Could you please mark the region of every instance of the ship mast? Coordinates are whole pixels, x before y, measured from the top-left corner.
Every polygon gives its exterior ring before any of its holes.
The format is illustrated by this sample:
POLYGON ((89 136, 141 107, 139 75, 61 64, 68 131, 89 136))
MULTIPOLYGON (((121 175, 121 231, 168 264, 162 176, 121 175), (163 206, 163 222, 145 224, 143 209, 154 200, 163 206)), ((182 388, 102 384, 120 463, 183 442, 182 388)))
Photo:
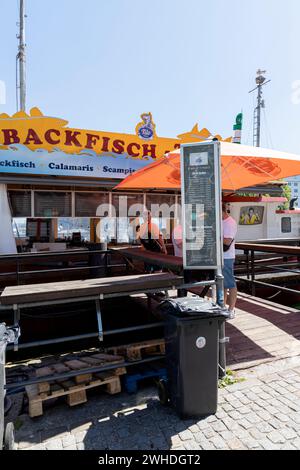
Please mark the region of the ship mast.
POLYGON ((257 90, 257 104, 254 110, 253 131, 253 145, 260 148, 261 138, 261 110, 265 107, 265 103, 263 99, 262 87, 272 80, 268 80, 262 75, 266 73, 265 69, 264 71, 259 69, 257 72, 256 82, 257 86, 252 90, 248 93, 251 93, 257 90))
POLYGON ((17 60, 19 72, 19 82, 17 79, 17 88, 19 91, 19 110, 25 111, 26 105, 26 54, 25 31, 25 17, 26 19, 25 10, 25 0, 20 0, 19 8, 20 12, 20 16, 18 25, 19 27, 19 34, 16 36, 19 40, 18 52, 17 56, 17 60))

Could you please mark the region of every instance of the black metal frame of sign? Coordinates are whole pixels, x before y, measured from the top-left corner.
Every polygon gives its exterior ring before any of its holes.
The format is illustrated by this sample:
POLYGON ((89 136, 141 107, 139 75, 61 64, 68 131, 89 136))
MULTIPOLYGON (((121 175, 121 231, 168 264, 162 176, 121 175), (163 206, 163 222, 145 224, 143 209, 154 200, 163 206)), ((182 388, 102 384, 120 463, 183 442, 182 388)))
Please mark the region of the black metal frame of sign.
POLYGON ((221 220, 222 215, 221 208, 220 162, 220 142, 205 142, 201 143, 185 144, 181 146, 181 179, 182 201, 183 247, 183 257, 184 269, 219 270, 222 266, 221 220))

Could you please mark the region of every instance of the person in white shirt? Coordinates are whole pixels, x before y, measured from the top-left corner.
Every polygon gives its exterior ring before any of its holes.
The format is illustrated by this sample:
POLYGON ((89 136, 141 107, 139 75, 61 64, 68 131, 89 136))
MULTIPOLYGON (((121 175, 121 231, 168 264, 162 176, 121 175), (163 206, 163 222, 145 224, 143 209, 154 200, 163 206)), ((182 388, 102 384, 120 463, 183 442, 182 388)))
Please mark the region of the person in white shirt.
POLYGON ((99 238, 101 243, 109 243, 114 238, 115 232, 115 219, 111 217, 109 217, 108 211, 105 211, 103 218, 101 218, 99 223, 97 227, 97 234, 99 238))
POLYGON ((236 282, 234 276, 235 247, 235 240, 237 232, 237 223, 227 212, 226 204, 224 202, 222 205, 222 214, 223 236, 223 244, 224 266, 223 270, 224 282, 224 299, 225 305, 228 304, 229 319, 233 319, 235 316, 235 308, 237 297, 237 289, 236 282))

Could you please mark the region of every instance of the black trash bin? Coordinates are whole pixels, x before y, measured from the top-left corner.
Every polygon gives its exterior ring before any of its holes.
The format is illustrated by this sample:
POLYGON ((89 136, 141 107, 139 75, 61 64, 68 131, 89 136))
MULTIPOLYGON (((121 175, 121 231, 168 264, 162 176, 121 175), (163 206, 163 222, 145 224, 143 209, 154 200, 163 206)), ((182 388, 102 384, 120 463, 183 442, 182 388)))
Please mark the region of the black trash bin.
POLYGON ((166 300, 159 307, 165 321, 166 361, 168 380, 166 384, 160 383, 160 397, 168 397, 171 403, 182 418, 207 416, 216 413, 217 409, 218 385, 219 339, 219 328, 221 324, 227 317, 226 313, 213 303, 200 298, 179 298, 166 300))

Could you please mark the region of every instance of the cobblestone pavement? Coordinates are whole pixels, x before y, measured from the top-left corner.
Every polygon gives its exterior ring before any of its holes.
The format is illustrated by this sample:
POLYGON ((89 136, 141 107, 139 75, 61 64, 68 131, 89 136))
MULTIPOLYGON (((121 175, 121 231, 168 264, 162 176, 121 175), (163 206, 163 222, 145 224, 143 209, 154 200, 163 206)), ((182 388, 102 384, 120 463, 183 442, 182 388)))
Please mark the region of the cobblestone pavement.
POLYGON ((154 387, 144 389, 134 395, 122 394, 115 396, 93 394, 87 403, 76 408, 70 408, 63 403, 45 409, 44 417, 30 419, 26 414, 18 418, 19 429, 16 434, 16 449, 60 449, 71 450, 94 449, 98 450, 137 449, 181 450, 224 449, 300 449, 300 356, 284 360, 278 361, 239 372, 246 380, 219 390, 219 405, 217 414, 201 420, 180 420, 171 407, 161 407, 154 387))

